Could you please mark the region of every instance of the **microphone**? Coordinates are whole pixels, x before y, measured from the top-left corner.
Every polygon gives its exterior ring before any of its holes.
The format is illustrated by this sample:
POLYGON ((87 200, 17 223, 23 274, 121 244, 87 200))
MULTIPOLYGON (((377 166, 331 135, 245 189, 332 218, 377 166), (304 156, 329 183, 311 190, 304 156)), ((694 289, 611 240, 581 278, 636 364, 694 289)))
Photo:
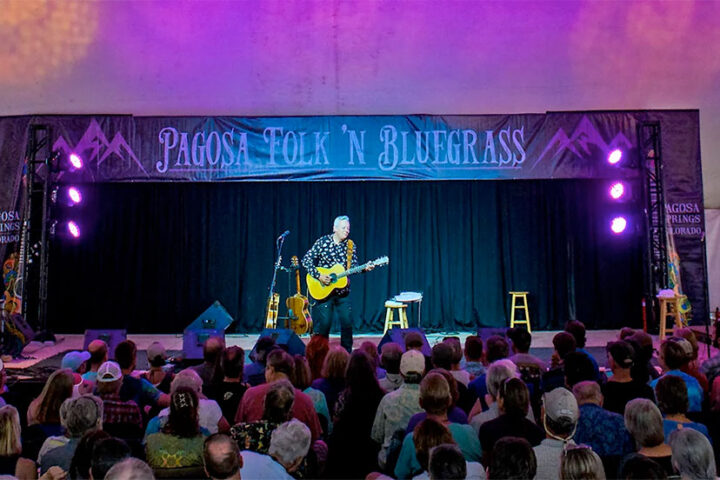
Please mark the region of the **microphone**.
POLYGON ((278 238, 278 240, 283 239, 290 234, 290 230, 287 230, 281 234, 278 238))

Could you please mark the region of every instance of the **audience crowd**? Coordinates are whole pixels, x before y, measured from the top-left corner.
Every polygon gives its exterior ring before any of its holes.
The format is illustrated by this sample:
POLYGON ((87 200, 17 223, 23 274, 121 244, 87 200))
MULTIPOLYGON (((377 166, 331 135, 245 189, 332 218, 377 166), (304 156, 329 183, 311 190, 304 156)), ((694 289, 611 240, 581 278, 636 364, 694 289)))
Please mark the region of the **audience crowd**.
POLYGON ((164 478, 263 479, 357 478, 373 480, 400 479, 666 479, 716 479, 716 461, 720 439, 720 357, 713 357, 698 365, 698 342, 690 329, 682 329, 653 349, 652 339, 645 333, 624 328, 617 339, 607 344, 603 358, 595 358, 586 347, 585 326, 573 320, 554 337, 552 358, 547 362, 530 353, 532 336, 523 328, 508 329, 504 336, 458 338, 448 336, 433 346, 429 356, 423 355, 424 339, 414 331, 407 334, 402 344, 365 342, 351 353, 320 336, 311 336, 304 353, 293 355, 269 337, 260 337, 247 362, 244 350, 213 337, 205 341, 202 364, 185 368, 168 363, 164 346, 156 342, 147 349, 149 370, 137 372, 137 347, 128 339, 111 350, 101 339, 90 343, 87 351, 67 353, 60 368, 49 376, 37 398, 23 405, 5 386, 6 374, 0 361, 0 478, 42 479, 141 479, 164 478))

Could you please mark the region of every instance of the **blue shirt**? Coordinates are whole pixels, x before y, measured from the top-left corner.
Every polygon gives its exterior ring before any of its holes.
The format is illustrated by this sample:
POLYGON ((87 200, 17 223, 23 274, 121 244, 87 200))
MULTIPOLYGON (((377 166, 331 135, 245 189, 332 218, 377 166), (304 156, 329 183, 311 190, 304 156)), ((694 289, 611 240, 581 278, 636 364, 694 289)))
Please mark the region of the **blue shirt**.
POLYGON ((690 428, 698 431, 707 437, 712 445, 712 440, 709 434, 708 430, 706 426, 700 423, 691 422, 683 423, 663 418, 663 427, 665 439, 665 443, 669 442, 670 434, 673 432, 682 428, 690 428))
MULTIPOLYGON (((697 379, 679 370, 671 370, 662 375, 673 375, 681 377, 684 380, 687 387, 689 404, 688 412, 700 412, 702 409, 702 405, 704 393, 697 379)), ((654 389, 661 376, 657 379, 651 381, 649 385, 654 389)))
POLYGON ((635 446, 631 436, 624 425, 624 417, 616 413, 608 411, 595 404, 588 403, 580 406, 580 415, 573 440, 578 444, 586 444, 592 447, 593 451, 600 456, 622 456, 635 451, 635 446))

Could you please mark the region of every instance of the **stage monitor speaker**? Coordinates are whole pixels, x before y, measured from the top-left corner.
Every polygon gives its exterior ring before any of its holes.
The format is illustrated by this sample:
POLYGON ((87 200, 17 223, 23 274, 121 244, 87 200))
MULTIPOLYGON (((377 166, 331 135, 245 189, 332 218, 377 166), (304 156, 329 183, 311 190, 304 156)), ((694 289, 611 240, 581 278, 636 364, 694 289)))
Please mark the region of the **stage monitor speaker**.
POLYGON ((480 328, 476 334, 482 339, 484 346, 488 339, 492 336, 496 335, 505 338, 506 336, 506 332, 508 328, 505 327, 501 328, 497 328, 494 327, 490 328, 480 328))
POLYGON ((87 329, 85 331, 83 345, 83 350, 87 350, 91 341, 96 340, 103 340, 108 346, 108 358, 114 358, 114 353, 116 346, 127 338, 127 334, 125 329, 87 329))
MULTIPOLYGON (((287 349, 288 353, 292 355, 298 354, 303 355, 305 354, 305 344, 291 329, 273 329, 265 328, 260 334, 259 338, 266 336, 273 338, 276 344, 283 346, 287 349)), ((253 346, 252 353, 255 351, 255 346, 253 346)))
POLYGON ((402 349, 405 350, 405 336, 410 332, 418 332, 421 334, 423 341, 422 353, 427 357, 431 356, 432 351, 425 334, 423 330, 419 328, 409 328, 405 329, 393 328, 388 330, 378 344, 378 351, 380 352, 382 347, 385 343, 394 342, 401 346, 402 349))
POLYGON ((192 322, 185 328, 185 332, 193 330, 220 330, 225 331, 233 321, 232 317, 220 303, 219 301, 216 301, 202 313, 192 322))
POLYGON ((225 336, 224 329, 201 329, 203 328, 194 330, 186 329, 183 335, 183 358, 192 360, 203 359, 203 345, 210 337, 218 337, 224 340, 225 336))

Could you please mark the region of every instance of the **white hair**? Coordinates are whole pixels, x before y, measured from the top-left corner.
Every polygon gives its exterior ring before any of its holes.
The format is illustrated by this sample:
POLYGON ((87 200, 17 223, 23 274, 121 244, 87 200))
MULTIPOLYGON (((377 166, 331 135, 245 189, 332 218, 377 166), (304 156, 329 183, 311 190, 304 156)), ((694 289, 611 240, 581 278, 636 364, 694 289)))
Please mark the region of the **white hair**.
POLYGON ((171 394, 181 387, 187 387, 198 393, 202 392, 203 380, 195 370, 188 368, 177 373, 171 383, 170 392, 171 394))
POLYGON ((293 419, 280 425, 272 432, 270 445, 268 453, 271 456, 277 458, 279 462, 285 465, 290 465, 298 459, 306 456, 309 450, 311 442, 311 433, 308 427, 297 419, 293 419))
POLYGON ((155 478, 153 471, 147 463, 137 458, 130 457, 114 465, 109 469, 104 478, 106 480, 154 480, 155 478))
POLYGON ((497 396, 501 386, 508 378, 518 377, 517 365, 510 360, 506 358, 494 361, 488 368, 486 375, 486 386, 488 392, 494 400, 497 396))
POLYGON ((669 438, 669 443, 672 450, 672 464, 684 479, 697 480, 716 479, 716 467, 714 456, 713 449, 708 439, 701 433, 691 428, 685 428, 674 431, 669 438))
POLYGON ((87 431, 97 428, 102 424, 103 418, 103 403, 101 399, 93 395, 86 394, 79 397, 66 399, 61 405, 59 413, 62 426, 65 427, 70 437, 76 438, 80 437, 87 431))
POLYGON ((346 215, 342 215, 337 217, 334 219, 333 227, 335 228, 338 228, 341 222, 345 221, 349 222, 350 220, 348 216, 346 215))

